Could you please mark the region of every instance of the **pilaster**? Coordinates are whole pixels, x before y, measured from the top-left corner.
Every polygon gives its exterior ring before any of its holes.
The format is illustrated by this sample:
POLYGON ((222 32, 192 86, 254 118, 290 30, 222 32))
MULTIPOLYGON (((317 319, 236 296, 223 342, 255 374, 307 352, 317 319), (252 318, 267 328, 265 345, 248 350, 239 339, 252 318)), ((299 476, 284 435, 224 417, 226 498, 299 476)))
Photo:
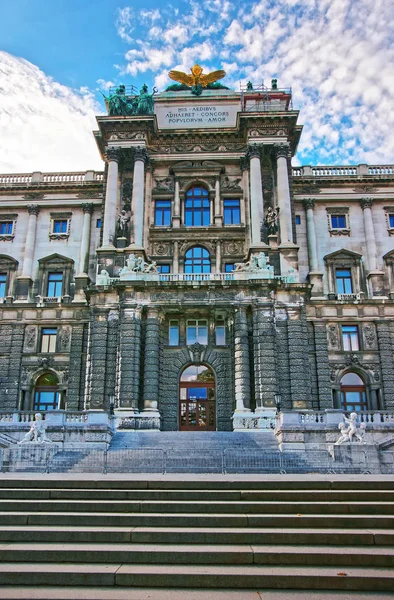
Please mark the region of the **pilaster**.
POLYGON ((326 324, 320 324, 314 321, 313 325, 314 329, 314 342, 317 378, 318 397, 319 405, 319 410, 331 409, 334 408, 332 396, 330 374, 330 370, 328 358, 328 346, 326 324))
POLYGON ((139 410, 140 384, 141 326, 141 307, 124 308, 120 321, 120 385, 118 410, 130 415, 138 414, 139 410))
POLYGON ((83 410, 83 401, 82 374, 86 366, 86 360, 83 355, 84 328, 85 324, 80 324, 76 325, 73 325, 72 330, 69 360, 69 375, 67 397, 67 410, 83 410))
POLYGON ((379 351, 380 353, 380 364, 381 368, 384 397, 384 410, 394 410, 394 341, 393 343, 394 333, 390 322, 381 322, 376 324, 379 351))
POLYGON ((250 406, 251 394, 249 344, 247 316, 245 307, 240 306, 235 309, 234 328, 234 359, 235 381, 235 396, 236 406, 235 413, 241 413, 250 412, 250 406))
POLYGON ((160 347, 159 324, 159 314, 157 309, 149 309, 147 315, 145 327, 144 371, 143 390, 144 413, 150 416, 161 417, 158 410, 159 388, 160 347))
POLYGON ((290 381, 292 404, 292 409, 312 408, 310 393, 310 380, 309 359, 308 336, 305 311, 302 309, 288 309, 288 331, 289 353, 290 381))
POLYGON ((275 408, 275 393, 277 392, 275 340, 275 331, 274 327, 272 307, 263 307, 258 305, 253 307, 253 336, 254 384, 256 408, 256 413, 267 408, 271 410, 275 408))

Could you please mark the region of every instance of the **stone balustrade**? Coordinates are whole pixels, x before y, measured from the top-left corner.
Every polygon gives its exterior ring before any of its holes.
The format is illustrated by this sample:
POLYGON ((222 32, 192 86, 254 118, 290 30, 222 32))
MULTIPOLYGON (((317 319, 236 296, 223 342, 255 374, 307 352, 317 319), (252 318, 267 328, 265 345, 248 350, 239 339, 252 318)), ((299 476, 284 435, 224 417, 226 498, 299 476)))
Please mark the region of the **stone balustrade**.
POLYGON ((305 166, 293 167, 292 172, 293 177, 297 178, 304 177, 322 177, 326 178, 331 177, 344 177, 371 176, 387 176, 394 175, 394 165, 371 165, 361 164, 356 166, 317 166, 319 167, 305 166))
POLYGON ((51 185, 83 185, 87 183, 103 182, 105 173, 96 171, 85 171, 87 172, 53 173, 46 173, 36 172, 29 174, 0 174, 0 187, 25 186, 29 186, 42 185, 46 186, 51 185))
MULTIPOLYGON (((99 410, 75 411, 55 410, 42 413, 46 427, 47 435, 51 440, 64 448, 71 448, 82 443, 86 443, 91 447, 107 448, 111 440, 113 424, 111 418, 107 412, 99 410)), ((31 424, 34 420, 34 416, 38 411, 0 411, 0 435, 5 434, 17 444, 29 430, 31 424)))
POLYGON ((112 284, 119 282, 140 280, 144 281, 161 282, 209 282, 220 281, 225 282, 232 281, 261 280, 277 280, 286 283, 295 283, 294 279, 294 275, 287 276, 275 275, 268 277, 259 273, 243 272, 223 273, 172 273, 168 274, 154 273, 130 273, 123 277, 111 277, 108 281, 112 284))

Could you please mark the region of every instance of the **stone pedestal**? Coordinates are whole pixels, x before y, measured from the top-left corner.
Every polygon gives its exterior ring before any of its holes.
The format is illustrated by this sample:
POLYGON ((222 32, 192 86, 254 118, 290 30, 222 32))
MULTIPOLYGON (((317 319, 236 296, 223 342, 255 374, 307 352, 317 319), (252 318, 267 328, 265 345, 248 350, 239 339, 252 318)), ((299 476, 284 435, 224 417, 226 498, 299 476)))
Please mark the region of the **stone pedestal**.
POLYGON ((16 278, 15 295, 17 301, 21 301, 28 302, 29 298, 30 292, 32 288, 33 281, 31 277, 20 276, 16 278))
POLYGON ((118 237, 117 240, 117 245, 116 243, 117 248, 122 249, 126 248, 127 242, 127 238, 123 237, 118 237))
POLYGON ((270 235, 268 235, 268 243, 269 247, 273 250, 277 250, 278 248, 278 235, 274 234, 270 235))
POLYGON ((309 283, 313 286, 312 289, 311 296, 315 298, 324 298, 323 283, 323 273, 318 271, 310 271, 308 275, 309 283))
POLYGON ((368 286, 372 297, 381 297, 385 296, 384 273, 379 270, 375 270, 369 272, 367 276, 368 286))

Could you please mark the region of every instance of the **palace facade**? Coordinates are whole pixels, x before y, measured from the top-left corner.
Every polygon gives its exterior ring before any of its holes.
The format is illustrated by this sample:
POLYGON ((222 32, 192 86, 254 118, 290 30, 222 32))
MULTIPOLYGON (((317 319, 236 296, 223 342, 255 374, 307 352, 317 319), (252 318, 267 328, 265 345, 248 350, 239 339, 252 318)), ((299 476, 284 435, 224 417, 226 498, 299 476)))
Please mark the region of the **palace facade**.
POLYGON ((393 166, 291 166, 302 131, 289 90, 277 88, 276 81, 270 89, 250 87, 238 93, 227 89, 206 89, 197 97, 188 90, 168 91, 153 96, 153 114, 98 116, 95 138, 106 168, 101 172, 0 175, 0 411, 97 410, 114 411, 119 428, 177 430, 229 430, 269 428, 279 403, 282 410, 341 408, 345 411, 394 410, 394 172, 393 166))

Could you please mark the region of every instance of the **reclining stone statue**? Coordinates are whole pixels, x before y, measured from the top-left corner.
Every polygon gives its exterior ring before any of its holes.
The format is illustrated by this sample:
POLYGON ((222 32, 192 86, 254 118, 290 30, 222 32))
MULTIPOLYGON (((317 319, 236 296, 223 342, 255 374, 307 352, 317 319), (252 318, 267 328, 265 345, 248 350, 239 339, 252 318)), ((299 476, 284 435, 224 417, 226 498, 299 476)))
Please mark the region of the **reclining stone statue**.
POLYGON ((46 425, 41 414, 39 413, 34 414, 35 420, 31 422, 30 430, 26 434, 22 440, 17 443, 22 444, 30 442, 45 443, 53 443, 51 439, 47 437, 46 432, 46 425))

